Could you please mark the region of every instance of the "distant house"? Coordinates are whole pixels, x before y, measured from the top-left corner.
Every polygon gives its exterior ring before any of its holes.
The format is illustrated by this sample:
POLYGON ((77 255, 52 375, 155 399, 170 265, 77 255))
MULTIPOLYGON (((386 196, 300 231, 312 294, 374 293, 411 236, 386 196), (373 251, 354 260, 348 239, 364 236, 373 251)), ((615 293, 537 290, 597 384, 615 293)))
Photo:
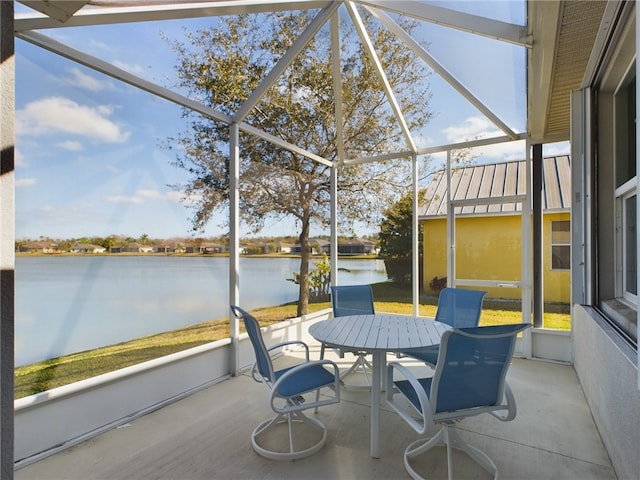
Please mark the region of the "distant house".
MULTIPOLYGON (((315 255, 318 254, 325 253, 330 254, 330 242, 326 240, 317 238, 310 238, 309 241, 311 248, 311 253, 315 255)), ((295 253, 297 254, 301 253, 301 247, 299 242, 291 247, 291 253, 295 253)))
POLYGON ((222 253, 229 249, 223 245, 217 243, 211 242, 202 242, 199 247, 199 253, 206 254, 222 253))
POLYGON ((56 243, 49 241, 40 241, 38 242, 31 242, 23 244, 18 247, 17 251, 21 253, 37 253, 48 254, 61 253, 56 243))
POLYGON ((181 243, 173 242, 168 242, 166 243, 160 244, 153 246, 153 251, 157 253, 186 253, 186 248, 181 243))
MULTIPOLYGON (((459 206, 455 210, 455 226, 456 278, 475 280, 497 280, 515 283, 521 281, 521 255, 522 203, 505 203, 503 204, 459 206)), ((571 180, 569 155, 544 158, 543 171, 543 229, 544 297, 546 301, 568 303, 570 299, 570 236, 571 180)), ((525 161, 511 161, 452 169, 451 192, 453 200, 474 200, 480 198, 495 198, 524 194, 526 190, 525 161)), ((419 219, 424 228, 423 243, 424 291, 432 291, 429 284, 434 277, 442 278, 447 276, 447 257, 448 251, 446 218, 447 212, 446 175, 438 175, 427 188, 424 202, 420 207, 419 219)), ((517 288, 486 288, 493 298, 521 298, 521 291, 517 288)))
POLYGON ((344 255, 366 255, 375 253, 375 243, 371 241, 363 239, 359 239, 351 239, 339 242, 338 245, 338 253, 344 255))
POLYGON ((314 253, 321 254, 323 253, 330 254, 331 246, 330 241, 322 239, 312 239, 311 242, 314 248, 314 253))
POLYGON ((150 245, 144 245, 136 242, 132 242, 125 245, 121 252, 134 253, 151 253, 154 251, 154 247, 150 245))
POLYGON ((291 253, 294 245, 282 242, 278 242, 277 247, 277 252, 280 253, 291 253))
POLYGON ((96 245, 83 243, 82 243, 72 245, 71 252, 73 253, 94 254, 105 253, 107 249, 104 247, 96 245))

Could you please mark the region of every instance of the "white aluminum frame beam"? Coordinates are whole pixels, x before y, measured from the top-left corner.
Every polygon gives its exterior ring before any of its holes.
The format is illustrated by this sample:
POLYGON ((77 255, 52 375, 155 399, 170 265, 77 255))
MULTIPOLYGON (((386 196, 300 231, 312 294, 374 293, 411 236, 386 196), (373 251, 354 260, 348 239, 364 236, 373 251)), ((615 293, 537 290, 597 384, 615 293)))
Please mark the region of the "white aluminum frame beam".
POLYGON ((228 124, 232 124, 232 118, 224 113, 203 105, 175 92, 123 70, 110 63, 69 46, 41 33, 33 31, 16 32, 16 37, 85 66, 159 97, 188 108, 221 122, 228 124))
POLYGON ((335 131, 336 151, 337 155, 330 172, 331 176, 330 181, 331 196, 330 215, 330 237, 331 253, 330 257, 331 285, 338 285, 339 281, 338 277, 339 273, 338 266, 338 228, 337 223, 338 213, 338 206, 337 199, 338 191, 337 187, 338 183, 338 166, 343 164, 345 154, 343 120, 343 107, 340 46, 339 16, 337 11, 332 14, 330 25, 331 53, 335 108, 335 131))
POLYGON ((414 316, 419 316, 420 294, 420 288, 419 261, 420 257, 419 246, 419 203, 418 199, 419 189, 418 155, 414 153, 411 158, 412 164, 412 293, 413 307, 412 312, 414 316))
POLYGON ((479 99, 450 72, 442 65, 418 42, 408 33, 397 24, 389 15, 384 12, 374 8, 366 7, 382 24, 390 30, 407 45, 410 49, 458 92, 510 138, 514 140, 517 136, 514 131, 510 128, 479 99))
POLYGON ((15 31, 21 31, 37 29, 129 23, 149 21, 176 20, 183 19, 259 13, 281 11, 290 11, 326 8, 335 2, 328 0, 271 0, 267 2, 263 0, 228 0, 224 1, 196 2, 157 2, 152 5, 140 5, 124 7, 85 7, 76 13, 64 23, 40 14, 17 14, 15 21, 15 31))
POLYGON ((412 153, 417 153, 417 148, 403 114, 400 106, 391 87, 372 42, 365 28, 362 20, 353 3, 349 1, 345 1, 345 5, 365 49, 383 86, 388 100, 407 142, 412 153))
POLYGON ((27 6, 61 22, 65 22, 88 3, 88 0, 82 1, 75 0, 59 1, 26 0, 25 0, 19 0, 19 2, 27 6))
POLYGON ((331 18, 331 28, 330 32, 333 84, 334 89, 335 115, 336 123, 335 127, 336 131, 336 140, 337 160, 339 164, 343 163, 345 159, 344 130, 344 120, 342 86, 340 39, 339 22, 340 22, 337 10, 331 18))
POLYGON ((290 48, 289 48, 245 102, 234 115, 234 121, 239 122, 243 121, 268 90, 280 77, 288 67, 292 64, 296 57, 308 44, 327 21, 329 20, 340 4, 335 2, 320 12, 313 20, 301 35, 298 36, 290 48))
MULTIPOLYGON (((493 137, 469 141, 453 144, 441 145, 430 147, 425 147, 419 148, 417 152, 418 156, 423 155, 427 155, 446 152, 452 150, 459 150, 515 141, 527 140, 527 133, 517 133, 515 139, 507 136, 493 137)), ((414 153, 406 149, 400 151, 394 152, 367 157, 360 157, 352 159, 347 159, 343 162, 346 165, 368 163, 382 161, 392 160, 409 157, 414 153)))
POLYGON ((452 144, 421 148, 418 153, 422 155, 444 152, 451 150, 455 150, 485 146, 514 141, 526 140, 528 134, 524 133, 516 134, 516 138, 512 138, 507 136, 497 137, 493 137, 463 142, 452 144))
POLYGON ((364 0, 359 2, 363 5, 375 7, 417 19, 423 21, 452 28, 466 32, 513 44, 530 48, 532 44, 531 38, 528 36, 527 27, 445 8, 409 0, 364 0))
MULTIPOLYGON (((240 249, 240 152, 239 128, 237 124, 231 124, 229 128, 229 229, 230 236, 229 269, 229 301, 231 305, 239 305, 241 300, 240 295, 240 267, 239 263, 240 249)), ((230 321, 230 335, 233 346, 231 350, 230 368, 232 376, 238 376, 240 372, 239 349, 239 337, 240 331, 239 320, 230 309, 229 317, 230 321)))
MULTIPOLYGON (((187 108, 228 125, 234 123, 231 117, 210 107, 205 106, 184 96, 116 67, 109 63, 80 51, 37 32, 22 32, 16 33, 17 37, 90 68, 100 72, 179 105, 187 108)), ((330 161, 250 125, 245 123, 238 123, 240 130, 254 135, 292 152, 296 153, 328 166, 333 165, 330 161)))

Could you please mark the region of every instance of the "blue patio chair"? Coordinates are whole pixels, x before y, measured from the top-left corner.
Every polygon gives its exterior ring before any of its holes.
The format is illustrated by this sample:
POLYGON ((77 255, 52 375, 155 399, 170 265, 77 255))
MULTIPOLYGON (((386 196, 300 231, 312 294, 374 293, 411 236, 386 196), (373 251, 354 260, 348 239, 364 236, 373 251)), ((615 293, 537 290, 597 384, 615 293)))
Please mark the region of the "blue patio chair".
MULTIPOLYGON (((346 285, 344 286, 334 286, 330 287, 333 316, 338 317, 363 314, 375 314, 373 299, 373 293, 370 285, 346 285)), ((347 371, 340 374, 341 380, 361 369, 363 372, 367 381, 367 388, 370 388, 371 382, 369 375, 373 368, 371 364, 366 358, 367 352, 333 347, 329 345, 330 348, 334 348, 339 354, 342 359, 345 352, 351 353, 356 356, 356 360, 347 371)), ((320 358, 323 359, 326 345, 324 342, 321 346, 320 358)))
MULTIPOLYGON (((445 323, 455 328, 466 328, 478 326, 484 298, 487 293, 486 291, 472 290, 456 288, 445 288, 440 292, 435 320, 436 321, 445 323)), ((422 349, 418 352, 405 352, 400 356, 409 356, 415 358, 433 366, 435 365, 438 357, 439 345, 432 346, 422 349)))
POLYGON ((252 370, 253 379, 262 383, 270 390, 270 404, 276 416, 263 422, 254 429, 251 437, 253 449, 259 454, 270 459, 283 460, 293 460, 303 458, 315 453, 326 443, 327 429, 319 420, 304 415, 302 411, 340 402, 339 370, 336 364, 328 360, 310 361, 308 345, 300 341, 291 341, 280 343, 269 348, 265 345, 259 325, 256 319, 240 307, 232 305, 231 310, 236 317, 243 320, 254 350, 256 361, 252 370), (304 347, 306 355, 305 362, 275 371, 270 354, 275 350, 290 345, 300 345, 304 347), (287 451, 270 449, 260 444, 259 438, 268 432, 286 423, 288 438, 287 451), (303 423, 320 432, 319 440, 312 444, 297 448, 294 444, 293 423, 303 423), (334 393, 327 398, 320 400, 320 390, 327 386, 334 393), (303 396, 315 392, 315 401, 308 402, 303 396))
POLYGON ((483 452, 464 441, 453 426, 454 422, 473 416, 488 413, 502 421, 509 421, 516 417, 515 399, 505 379, 513 354, 517 334, 532 325, 528 324, 513 324, 448 330, 443 334, 434 376, 426 378, 417 378, 407 367, 395 362, 388 364, 386 396, 388 404, 419 434, 424 434, 439 424, 440 428, 434 436, 428 439, 420 439, 407 446, 404 455, 404 465, 410 476, 415 479, 423 478, 411 465, 412 459, 439 445, 446 445, 447 455, 448 479, 452 480, 452 448, 463 450, 477 463, 497 478, 498 470, 494 462, 483 452), (405 401, 399 401, 401 396, 405 401))

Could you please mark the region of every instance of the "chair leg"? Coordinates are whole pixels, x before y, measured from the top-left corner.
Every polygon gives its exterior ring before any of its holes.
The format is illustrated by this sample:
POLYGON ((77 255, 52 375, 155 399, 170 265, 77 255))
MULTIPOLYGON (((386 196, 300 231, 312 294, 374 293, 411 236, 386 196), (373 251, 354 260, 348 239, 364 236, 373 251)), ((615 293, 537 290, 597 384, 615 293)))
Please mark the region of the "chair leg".
POLYGON ((371 389, 371 379, 368 373, 374 369, 370 362, 369 363, 363 355, 357 355, 356 360, 347 371, 340 374, 340 382, 344 384, 343 379, 349 375, 356 372, 360 368, 362 368, 364 374, 368 385, 357 387, 351 386, 351 388, 358 388, 371 389))
POLYGON ((320 421, 308 417, 301 411, 284 414, 279 414, 272 418, 263 422, 254 429, 251 437, 253 449, 260 455, 273 460, 294 460, 304 458, 313 454, 320 450, 326 442, 327 436, 327 431, 325 426, 320 421), (258 438, 273 428, 286 422, 286 427, 288 431, 288 452, 281 452, 267 449, 259 444, 258 438), (321 432, 321 437, 319 441, 307 448, 300 450, 296 450, 294 440, 293 423, 304 423, 321 432))
POLYGON ((487 471, 493 475, 496 480, 498 475, 498 470, 496 465, 489 456, 477 448, 471 445, 462 438, 457 430, 453 428, 448 429, 448 431, 450 444, 454 447, 465 452, 477 463, 487 471))
POLYGON ((423 439, 418 440, 410 444, 405 450, 404 461, 405 468, 413 480, 422 480, 423 478, 411 465, 410 460, 426 452, 435 446, 442 445, 446 446, 447 454, 448 479, 453 480, 453 464, 452 459, 453 453, 452 448, 464 451, 468 456, 484 469, 493 475, 494 480, 498 479, 498 469, 494 462, 483 452, 477 448, 472 446, 462 439, 457 430, 444 425, 435 435, 426 441, 423 439))

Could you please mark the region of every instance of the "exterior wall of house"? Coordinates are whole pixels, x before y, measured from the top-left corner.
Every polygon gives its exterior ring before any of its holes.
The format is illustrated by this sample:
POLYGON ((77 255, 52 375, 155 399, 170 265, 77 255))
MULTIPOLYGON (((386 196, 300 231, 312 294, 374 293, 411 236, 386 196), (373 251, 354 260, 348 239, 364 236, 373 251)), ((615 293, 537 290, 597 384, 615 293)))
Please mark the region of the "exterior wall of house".
MULTIPOLYGON (((635 78, 640 67, 635 56, 640 46, 635 27, 640 18, 635 2, 621 2, 617 5, 610 5, 631 11, 618 17, 607 29, 612 39, 600 58, 591 57, 590 63, 597 64, 603 60, 599 78, 590 85, 591 89, 575 93, 572 99, 572 158, 583 159, 572 172, 573 247, 572 354, 575 368, 594 419, 619 479, 640 478, 640 457, 637 452, 640 442, 640 394, 637 346, 628 341, 621 332, 632 335, 636 329, 629 327, 638 319, 637 302, 632 307, 621 301, 623 286, 621 269, 627 268, 635 274, 637 286, 639 264, 635 251, 629 260, 620 258, 625 251, 617 234, 626 230, 617 223, 628 220, 619 215, 618 190, 621 181, 616 176, 616 162, 620 161, 618 173, 629 174, 622 167, 629 157, 636 166, 640 150, 640 144, 635 140, 636 158, 624 150, 628 132, 623 135, 621 126, 635 126, 637 139, 640 127, 634 118, 616 117, 616 93, 624 90, 629 74, 635 78), (617 318, 628 316, 626 325, 617 318), (594 104, 597 97, 597 109, 594 104)), ((633 231, 636 225, 634 208, 633 231)), ((637 166, 631 175, 637 176, 637 166)))
MULTIPOLYGON (((512 282, 518 282, 521 278, 521 217, 517 215, 503 216, 465 217, 456 219, 456 278, 461 279, 484 280, 512 282)), ((447 276, 447 253, 446 218, 424 220, 423 247, 424 284, 422 289, 426 292, 434 293, 429 284, 436 277, 441 278, 447 276)), ((569 212, 545 215, 543 232, 544 258, 544 297, 546 302, 570 303, 570 270, 551 270, 551 221, 570 220, 569 212)), ((520 289, 504 287, 486 288, 489 297, 495 298, 514 299, 522 298, 520 289)))
POLYGON ((572 345, 574 366, 600 434, 619 478, 624 479, 639 478, 640 470, 640 457, 637 452, 640 441, 640 394, 637 381, 638 370, 636 362, 637 352, 627 344, 621 341, 609 323, 594 309, 587 306, 573 305, 572 345))

